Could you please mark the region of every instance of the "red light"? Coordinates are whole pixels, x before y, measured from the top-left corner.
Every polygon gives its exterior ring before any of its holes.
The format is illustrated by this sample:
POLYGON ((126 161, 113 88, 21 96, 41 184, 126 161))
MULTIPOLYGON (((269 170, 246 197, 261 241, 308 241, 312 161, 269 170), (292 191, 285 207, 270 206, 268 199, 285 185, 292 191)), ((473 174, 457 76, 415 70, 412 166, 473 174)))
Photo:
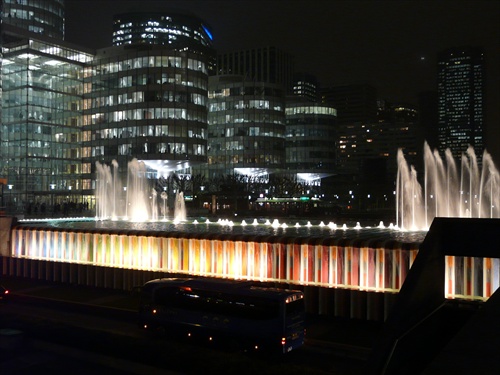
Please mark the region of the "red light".
POLYGON ((4 294, 8 294, 10 292, 7 290, 5 290, 4 294))
POLYGON ((286 339, 284 336, 281 341, 281 344, 284 345, 286 344, 286 339))

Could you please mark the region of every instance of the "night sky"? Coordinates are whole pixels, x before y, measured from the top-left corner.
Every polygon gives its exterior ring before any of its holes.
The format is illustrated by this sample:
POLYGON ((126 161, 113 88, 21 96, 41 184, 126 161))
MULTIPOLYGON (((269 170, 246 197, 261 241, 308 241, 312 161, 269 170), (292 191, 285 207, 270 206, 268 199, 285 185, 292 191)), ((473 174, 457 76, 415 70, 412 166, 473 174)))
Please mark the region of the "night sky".
POLYGON ((389 1, 279 0, 269 1, 226 0, 222 1, 208 0, 157 1, 137 0, 66 0, 66 40, 90 48, 111 46, 112 16, 117 13, 132 11, 156 11, 172 9, 187 10, 204 20, 212 27, 215 48, 220 51, 240 49, 270 45, 275 46, 295 56, 296 70, 310 73, 316 76, 322 86, 350 83, 368 83, 378 88, 379 98, 394 102, 416 104, 419 91, 435 90, 436 52, 452 47, 470 45, 483 47, 486 55, 487 83, 487 147, 498 162, 500 156, 500 1, 493 0, 445 1, 420 0, 416 1, 393 0, 389 1))

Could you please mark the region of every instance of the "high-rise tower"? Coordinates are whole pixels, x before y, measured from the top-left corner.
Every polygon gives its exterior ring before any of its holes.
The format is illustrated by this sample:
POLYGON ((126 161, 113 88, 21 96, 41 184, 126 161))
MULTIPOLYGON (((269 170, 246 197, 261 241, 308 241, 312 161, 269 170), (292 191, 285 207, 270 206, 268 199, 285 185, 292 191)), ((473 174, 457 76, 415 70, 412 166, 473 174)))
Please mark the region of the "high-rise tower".
POLYGON ((481 49, 470 47, 448 49, 438 54, 438 135, 439 147, 441 151, 449 148, 457 159, 466 151, 469 145, 473 146, 480 157, 483 149, 483 135, 484 117, 485 65, 484 54, 481 49))

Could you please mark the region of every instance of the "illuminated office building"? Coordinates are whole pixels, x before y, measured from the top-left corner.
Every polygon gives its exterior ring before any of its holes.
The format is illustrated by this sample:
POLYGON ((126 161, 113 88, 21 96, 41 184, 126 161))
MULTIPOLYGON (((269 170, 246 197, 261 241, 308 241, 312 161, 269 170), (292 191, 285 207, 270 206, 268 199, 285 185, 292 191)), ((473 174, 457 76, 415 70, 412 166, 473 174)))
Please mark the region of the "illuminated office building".
POLYGON ((136 44, 159 45, 166 47, 167 49, 174 50, 181 52, 189 52, 204 55, 207 63, 207 69, 211 75, 215 64, 215 52, 212 46, 213 36, 211 29, 205 22, 194 15, 182 12, 173 11, 171 12, 139 12, 119 14, 114 17, 112 42, 113 46, 136 44))
POLYGON ((227 75, 210 77, 208 99, 209 104, 208 139, 209 145, 207 170, 209 178, 219 175, 238 173, 246 176, 266 175, 283 169, 285 165, 285 96, 282 86, 270 83, 249 81, 240 76, 227 75))
POLYGON ((293 58, 273 46, 214 55, 211 29, 197 17, 176 13, 128 13, 114 17, 113 46, 96 50, 87 50, 63 41, 64 25, 63 1, 3 1, 2 5, 0 105, 1 118, 0 133, 0 178, 6 179, 0 204, 10 213, 52 213, 71 214, 94 207, 98 164, 118 165, 119 179, 125 183, 129 162, 136 159, 147 166, 146 176, 158 184, 173 172, 186 176, 199 173, 208 178, 228 174, 266 177, 273 173, 289 176, 310 173, 320 176, 332 174, 334 153, 322 146, 320 151, 312 149, 320 142, 324 143, 323 135, 332 135, 329 121, 334 119, 334 109, 326 105, 302 105, 294 98, 287 113, 287 91, 292 92, 293 58), (11 21, 15 9, 16 17, 26 20, 15 25, 11 21), (46 27, 35 28, 37 22, 46 27))
POLYGON ((320 184, 321 179, 332 175, 337 172, 336 159, 336 143, 337 139, 336 122, 336 110, 332 107, 325 104, 315 104, 303 99, 289 97, 285 111, 286 117, 286 133, 285 137, 286 157, 286 168, 289 173, 297 174, 297 181, 303 181, 307 184, 320 184))
POLYGON ((148 177, 155 179, 168 176, 173 171, 189 171, 194 165, 207 163, 207 100, 209 67, 213 59, 214 53, 211 47, 211 32, 199 19, 177 14, 151 13, 122 14, 115 17, 113 42, 114 46, 98 50, 94 59, 86 71, 85 83, 83 128, 84 134, 83 153, 84 163, 94 174, 96 161, 110 165, 114 159, 120 167, 120 174, 126 177, 128 161, 134 159, 144 162, 148 168, 148 177))
MULTIPOLYGON (((120 164, 120 172, 126 172, 128 162, 134 158, 145 162, 153 179, 172 171, 187 170, 194 164, 207 163, 207 98, 209 66, 214 61, 209 28, 197 19, 193 21, 172 15, 173 29, 193 29, 190 34, 194 40, 182 39, 173 44, 150 43, 150 37, 96 51, 88 51, 62 41, 62 29, 55 39, 29 27, 16 27, 2 22, 1 106, 0 149, 1 164, 0 177, 8 181, 3 189, 1 206, 5 206, 10 213, 63 212, 69 208, 92 208, 95 203, 96 162, 111 163, 115 160, 120 164), (179 26, 181 21, 186 21, 186 27, 179 26)), ((36 2, 34 9, 39 5, 46 12, 62 2, 58 1, 36 2)), ((144 22, 152 22, 151 13, 143 15, 144 22)), ((21 8, 26 10, 30 2, 18 2, 21 8)), ((10 6, 12 2, 2 1, 3 11, 10 6)))
POLYGON ((62 39, 64 38, 64 0, 2 0, 1 5, 1 10, 2 26, 9 25, 40 35, 62 39))
POLYGON ((479 157, 482 153, 483 146, 484 109, 485 73, 485 63, 483 51, 479 48, 466 47, 450 49, 442 52, 438 55, 438 138, 440 150, 450 149, 455 158, 460 158, 462 153, 466 151, 469 145, 473 145, 479 157))
POLYGON ((100 50, 88 68, 84 81, 87 91, 84 96, 84 141, 83 156, 85 161, 90 164, 96 161, 110 163, 113 159, 126 168, 127 162, 134 158, 144 161, 150 167, 162 174, 176 170, 188 168, 194 164, 206 162, 207 124, 207 74, 206 63, 202 55, 166 49, 158 46, 136 49, 119 46, 100 50))
POLYGON ((84 200, 82 193, 86 183, 82 180, 81 147, 81 128, 82 122, 81 111, 83 87, 82 77, 85 65, 93 58, 93 54, 73 47, 61 41, 18 30, 14 33, 9 33, 7 39, 12 42, 2 44, 2 107, 0 133, 0 177, 7 179, 7 186, 3 187, 3 204, 9 212, 18 213, 24 212, 29 213, 55 211, 68 209, 69 205, 82 207, 84 200))
POLYGON ((309 74, 303 73, 295 73, 292 89, 292 95, 300 97, 311 102, 317 102, 319 98, 318 97, 318 83, 315 77, 309 74))

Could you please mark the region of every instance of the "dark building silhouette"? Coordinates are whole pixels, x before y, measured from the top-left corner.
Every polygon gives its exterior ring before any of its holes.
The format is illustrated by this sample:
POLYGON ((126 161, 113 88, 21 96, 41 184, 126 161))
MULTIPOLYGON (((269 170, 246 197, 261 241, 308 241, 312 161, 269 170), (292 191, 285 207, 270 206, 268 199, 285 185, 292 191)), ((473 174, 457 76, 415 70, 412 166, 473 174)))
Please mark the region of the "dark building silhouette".
POLYGON ((330 87, 320 89, 321 102, 330 104, 337 109, 337 120, 339 124, 369 123, 375 121, 377 116, 377 90, 372 86, 365 84, 354 84, 352 85, 346 85, 330 87))
POLYGON ((419 119, 418 121, 422 136, 421 143, 422 145, 425 140, 432 149, 437 149, 439 145, 438 140, 438 99, 436 91, 427 91, 419 94, 418 99, 419 115, 419 119))
POLYGON ((293 56, 273 46, 264 47, 217 53, 217 75, 239 75, 243 76, 245 80, 259 82, 271 83, 281 85, 289 94, 291 90, 294 74, 294 61, 293 56))

